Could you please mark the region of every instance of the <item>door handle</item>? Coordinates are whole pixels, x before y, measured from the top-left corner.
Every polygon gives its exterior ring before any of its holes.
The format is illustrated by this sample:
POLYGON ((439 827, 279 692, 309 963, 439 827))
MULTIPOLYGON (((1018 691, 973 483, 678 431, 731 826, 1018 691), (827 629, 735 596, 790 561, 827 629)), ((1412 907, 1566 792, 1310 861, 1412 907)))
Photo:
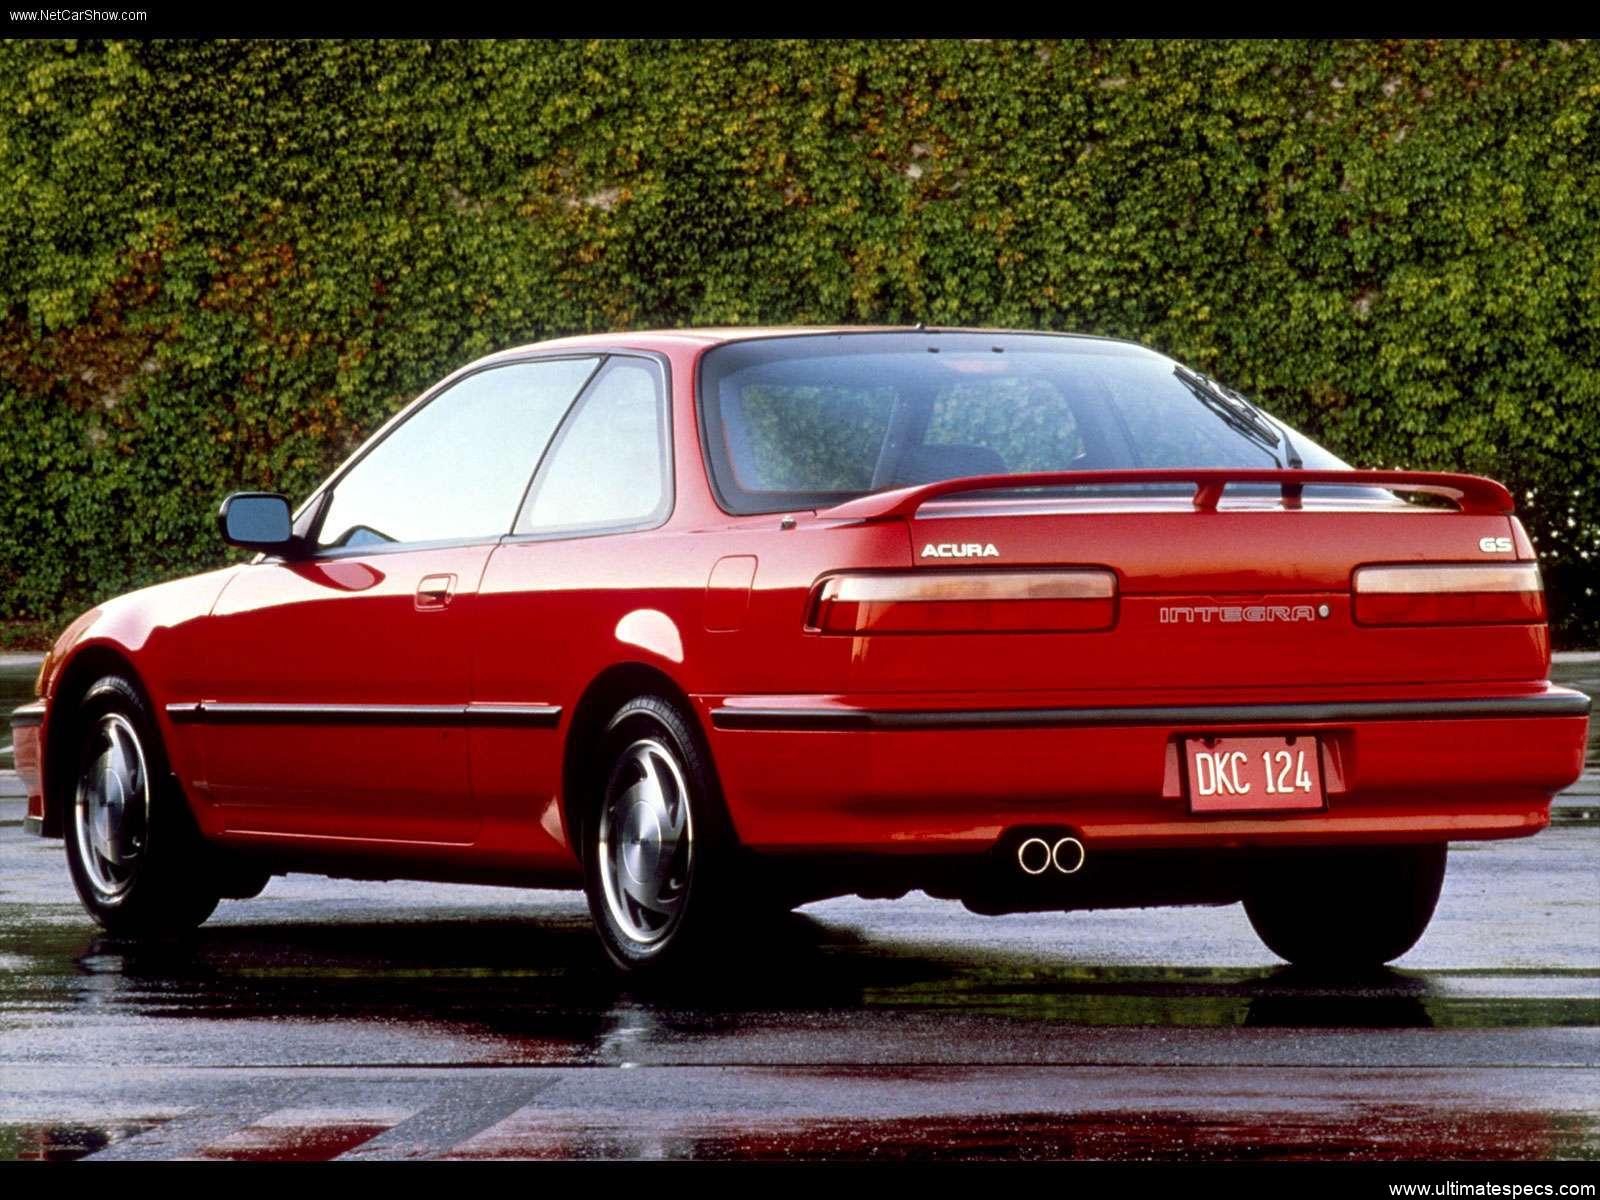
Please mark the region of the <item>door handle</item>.
POLYGON ((449 604, 455 590, 456 578, 454 574, 438 574, 425 577, 418 585, 415 596, 415 607, 420 611, 445 609, 449 604))

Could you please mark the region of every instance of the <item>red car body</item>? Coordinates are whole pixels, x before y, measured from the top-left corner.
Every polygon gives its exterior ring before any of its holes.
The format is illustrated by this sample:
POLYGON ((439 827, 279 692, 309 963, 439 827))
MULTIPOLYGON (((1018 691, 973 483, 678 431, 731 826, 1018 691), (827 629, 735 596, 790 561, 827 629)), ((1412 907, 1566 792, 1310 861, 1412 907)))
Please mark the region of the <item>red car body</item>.
MULTIPOLYGON (((933 481, 814 508, 737 515, 719 503, 697 391, 706 354, 721 345, 796 331, 716 330, 579 337, 506 352, 458 373, 549 354, 635 354, 659 365, 670 395, 671 513, 653 527, 601 536, 492 536, 470 543, 258 560, 124 595, 83 614, 58 640, 40 674, 40 698, 13 721, 31 832, 61 837, 72 805, 72 758, 59 744, 82 688, 109 669, 136 678, 203 839, 268 865, 343 875, 582 886, 572 783, 608 709, 641 687, 679 701, 704 739, 737 844, 795 882, 794 897, 924 886, 985 911, 1075 905, 1055 892, 1037 903, 959 872, 1030 830, 1076 837, 1089 858, 1126 853, 1130 862, 1206 861, 1216 853, 1519 837, 1546 827, 1552 797, 1581 773, 1588 698, 1551 684, 1542 595, 1523 595, 1526 611, 1415 608, 1414 598, 1354 590, 1363 568, 1533 563, 1534 553, 1503 487, 1475 477, 1365 472, 1338 479, 1448 495, 1453 508, 1302 497, 1326 472, 1227 469, 1102 471, 1099 484, 1181 481, 1178 491, 994 496, 968 479, 933 481), (1193 802, 1193 738, 1312 738, 1321 793, 1313 806, 1207 809, 1193 802), (915 589, 917 578, 978 579, 979 592, 896 614, 897 602, 825 587, 840 574, 915 589), (1004 587, 1043 571, 1058 591, 1013 604, 1004 587)), ((1143 885, 1084 903, 1145 903, 1210 895, 1143 885)))

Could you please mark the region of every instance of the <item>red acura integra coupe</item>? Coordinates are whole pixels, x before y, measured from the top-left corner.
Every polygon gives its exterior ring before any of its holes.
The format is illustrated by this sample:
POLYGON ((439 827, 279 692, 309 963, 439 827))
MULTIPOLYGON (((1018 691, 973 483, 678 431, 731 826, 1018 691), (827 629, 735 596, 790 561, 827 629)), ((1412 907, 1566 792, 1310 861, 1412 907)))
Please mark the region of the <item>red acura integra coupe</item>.
POLYGON ((1546 609, 1535 555, 1502 485, 1469 475, 1355 470, 1212 379, 1138 345, 1095 337, 921 329, 709 330, 571 338, 500 353, 460 369, 394 417, 293 514, 284 496, 241 492, 221 505, 221 535, 255 559, 111 600, 72 623, 43 664, 37 701, 12 717, 32 832, 65 839, 71 875, 89 913, 115 935, 148 936, 193 926, 283 871, 584 888, 605 950, 620 969, 659 972, 792 906, 831 895, 927 892, 987 912, 1240 902, 1270 949, 1293 962, 1349 967, 1395 959, 1422 935, 1441 889, 1448 841, 1528 836, 1547 825, 1551 797, 1579 775, 1590 699, 1550 683, 1546 609))

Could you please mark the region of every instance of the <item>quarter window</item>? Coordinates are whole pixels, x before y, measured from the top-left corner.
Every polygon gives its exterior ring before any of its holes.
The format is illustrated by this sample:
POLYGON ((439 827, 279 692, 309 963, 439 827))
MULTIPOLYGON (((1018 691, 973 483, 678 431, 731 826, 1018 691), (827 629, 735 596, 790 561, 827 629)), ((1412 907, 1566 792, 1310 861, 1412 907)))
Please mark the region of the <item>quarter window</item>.
POLYGON ((582 533, 650 525, 664 519, 670 507, 665 399, 660 372, 650 363, 638 359, 614 358, 600 371, 551 448, 514 533, 582 533))
POLYGON ((527 484, 559 423, 599 360, 592 357, 507 364, 468 376, 421 407, 377 444, 338 482, 318 536, 319 546, 338 547, 496 537, 507 533, 527 484))

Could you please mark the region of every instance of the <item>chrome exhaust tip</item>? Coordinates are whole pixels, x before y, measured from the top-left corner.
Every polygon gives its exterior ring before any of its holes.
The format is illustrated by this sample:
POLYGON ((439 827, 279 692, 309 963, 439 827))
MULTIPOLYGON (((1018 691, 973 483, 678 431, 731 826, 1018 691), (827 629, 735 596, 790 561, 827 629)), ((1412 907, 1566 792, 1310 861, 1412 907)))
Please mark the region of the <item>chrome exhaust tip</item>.
POLYGON ((1049 862, 1059 873, 1071 875, 1083 868, 1086 858, 1085 846, 1077 838, 1069 836, 1057 840, 1049 852, 1049 862))
POLYGON ((1017 851, 1017 860, 1019 868, 1026 874, 1032 876, 1040 875, 1052 865, 1053 855, 1051 846, 1041 837, 1030 837, 1020 844, 1017 851))

